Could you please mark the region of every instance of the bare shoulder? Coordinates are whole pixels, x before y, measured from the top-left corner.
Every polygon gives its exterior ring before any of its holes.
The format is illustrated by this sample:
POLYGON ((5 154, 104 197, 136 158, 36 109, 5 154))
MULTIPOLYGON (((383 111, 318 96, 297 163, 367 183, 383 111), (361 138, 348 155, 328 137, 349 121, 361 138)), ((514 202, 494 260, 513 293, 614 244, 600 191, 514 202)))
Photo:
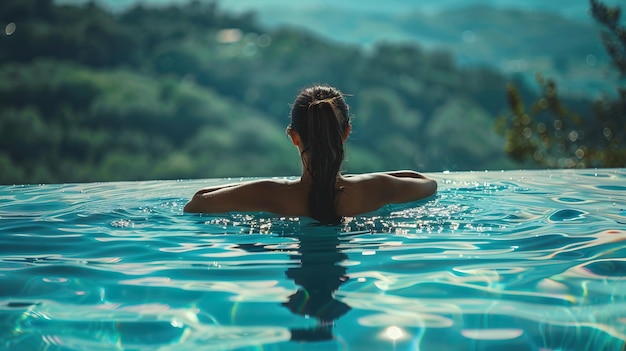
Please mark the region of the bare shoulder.
POLYGON ((282 180, 261 180, 231 185, 209 191, 202 189, 197 192, 184 208, 184 212, 205 213, 221 213, 235 211, 266 211, 276 213, 284 213, 283 209, 286 208, 285 203, 291 200, 297 200, 294 191, 297 188, 294 181, 282 180))
POLYGON ((436 191, 436 182, 434 179, 430 178, 423 174, 413 171, 408 171, 404 170, 401 171, 369 173, 353 175, 349 175, 344 178, 345 181, 353 184, 358 183, 365 184, 369 186, 380 187, 386 188, 389 186, 405 187, 429 185, 434 186, 436 191))
POLYGON ((374 210, 388 204, 395 204, 415 201, 426 198, 433 195, 437 189, 437 181, 419 173, 411 171, 396 171, 394 172, 385 172, 354 175, 345 177, 343 183, 346 187, 346 197, 363 204, 367 211, 374 210))
POLYGON ((436 193, 437 189, 437 181, 423 174, 411 171, 397 171, 381 175, 385 178, 385 186, 387 189, 387 195, 390 196, 390 203, 400 203, 414 201, 429 197, 436 193))

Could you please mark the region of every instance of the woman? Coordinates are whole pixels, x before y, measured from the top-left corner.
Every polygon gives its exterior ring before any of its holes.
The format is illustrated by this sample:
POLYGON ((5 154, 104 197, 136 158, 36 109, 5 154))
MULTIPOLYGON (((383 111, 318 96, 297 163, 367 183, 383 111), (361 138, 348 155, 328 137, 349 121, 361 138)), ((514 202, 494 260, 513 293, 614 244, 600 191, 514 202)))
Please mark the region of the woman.
POLYGON ((339 223, 342 217, 352 216, 376 210, 387 204, 411 202, 431 196, 436 192, 437 185, 436 181, 414 171, 401 171, 344 176, 340 175, 340 168, 344 155, 344 144, 351 130, 348 107, 340 91, 332 87, 317 85, 303 89, 294 102, 291 112, 291 123, 287 129, 287 133, 300 153, 303 169, 300 180, 264 180, 200 189, 184 208, 184 212, 207 213, 221 213, 235 211, 263 211, 288 216, 309 216, 324 224, 339 223))

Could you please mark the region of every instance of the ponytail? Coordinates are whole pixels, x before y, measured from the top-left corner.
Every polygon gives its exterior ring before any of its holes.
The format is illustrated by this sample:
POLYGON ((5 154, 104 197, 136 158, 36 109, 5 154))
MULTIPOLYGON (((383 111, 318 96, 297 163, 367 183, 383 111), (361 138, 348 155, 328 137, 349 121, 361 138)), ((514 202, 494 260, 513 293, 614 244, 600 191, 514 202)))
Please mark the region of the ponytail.
POLYGON ((337 188, 337 179, 344 156, 343 138, 349 125, 349 114, 348 107, 342 95, 337 89, 327 86, 315 86, 303 89, 292 107, 290 128, 298 132, 303 142, 302 155, 305 171, 309 173, 311 179, 308 197, 308 208, 311 216, 323 224, 337 224, 341 219, 336 210, 338 189, 337 188))
POLYGON ((336 212, 336 200, 337 194, 336 181, 344 155, 342 135, 340 124, 337 118, 337 111, 333 105, 332 99, 313 101, 308 107, 308 146, 303 152, 308 152, 308 162, 305 162, 306 169, 310 173, 312 181, 308 199, 308 206, 312 216, 323 223, 337 223, 340 219, 336 212))

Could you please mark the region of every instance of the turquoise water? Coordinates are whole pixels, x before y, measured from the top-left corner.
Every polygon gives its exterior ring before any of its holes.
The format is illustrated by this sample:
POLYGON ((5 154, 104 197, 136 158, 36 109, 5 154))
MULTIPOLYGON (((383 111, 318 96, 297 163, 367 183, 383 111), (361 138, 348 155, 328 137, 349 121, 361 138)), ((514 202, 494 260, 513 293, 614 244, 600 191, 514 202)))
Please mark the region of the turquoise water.
POLYGON ((281 218, 265 214, 192 215, 181 213, 185 202, 199 187, 230 182, 226 180, 132 182, 0 187, 0 350, 274 350, 560 350, 624 350, 626 341, 626 170, 610 170, 473 172, 430 174, 440 182, 438 196, 416 203, 387 207, 376 212, 346 220, 340 227, 319 227, 306 218, 281 218))

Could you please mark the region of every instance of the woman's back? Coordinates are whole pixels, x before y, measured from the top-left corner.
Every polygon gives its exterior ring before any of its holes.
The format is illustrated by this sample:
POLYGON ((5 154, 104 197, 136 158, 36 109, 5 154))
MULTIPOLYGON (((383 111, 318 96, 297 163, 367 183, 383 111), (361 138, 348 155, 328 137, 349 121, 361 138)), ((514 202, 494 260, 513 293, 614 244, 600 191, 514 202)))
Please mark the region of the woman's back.
POLYGON ((437 186, 435 181, 413 171, 404 171, 366 174, 348 177, 341 176, 340 170, 344 155, 344 144, 351 130, 349 108, 341 92, 333 87, 316 85, 302 90, 295 100, 290 113, 291 122, 287 129, 287 133, 299 152, 303 168, 301 178, 296 181, 264 181, 200 190, 185 207, 186 212, 196 212, 263 211, 292 216, 310 216, 324 224, 337 223, 343 217, 373 211, 387 204, 413 201, 432 195, 436 190, 437 186))
MULTIPOLYGON (((221 213, 235 211, 261 211, 288 216, 312 216, 309 206, 310 189, 307 181, 281 181, 266 180, 227 186, 203 189, 197 192, 191 200, 185 207, 185 212, 196 212, 221 213)), ((335 209, 337 214, 341 217, 352 216, 377 210, 381 207, 388 204, 416 201, 430 196, 436 192, 437 184, 434 180, 412 171, 402 171, 398 172, 364 174, 337 178, 336 186, 338 193, 335 209)))

